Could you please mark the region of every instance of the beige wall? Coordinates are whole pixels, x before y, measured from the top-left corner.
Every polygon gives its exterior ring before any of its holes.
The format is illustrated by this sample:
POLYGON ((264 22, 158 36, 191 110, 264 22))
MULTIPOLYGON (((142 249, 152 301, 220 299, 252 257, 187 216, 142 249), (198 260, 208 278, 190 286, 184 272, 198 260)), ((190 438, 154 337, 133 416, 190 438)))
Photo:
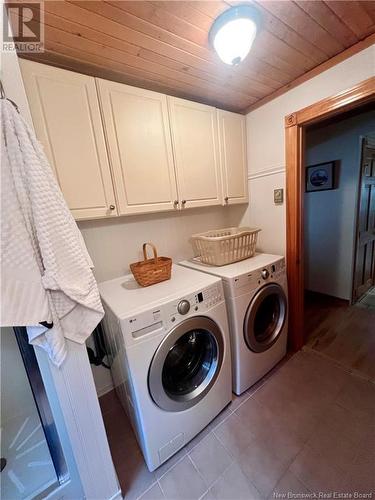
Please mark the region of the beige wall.
POLYGON ((324 98, 344 90, 370 77, 375 75, 375 44, 365 50, 357 54, 286 93, 252 112, 247 115, 249 183, 250 203, 244 217, 244 223, 263 228, 260 234, 259 248, 265 252, 285 254, 285 202, 282 207, 273 205, 273 189, 284 186, 285 178, 284 116, 324 98))
POLYGON ((187 210, 183 212, 168 212, 156 214, 127 216, 109 220, 85 221, 78 224, 95 267, 95 276, 99 282, 117 277, 129 272, 129 264, 142 259, 142 246, 143 242, 151 241, 155 244, 160 255, 169 256, 176 262, 193 256, 192 248, 188 240, 192 234, 218 228, 239 224, 246 210, 246 205, 225 207, 211 207, 187 210))

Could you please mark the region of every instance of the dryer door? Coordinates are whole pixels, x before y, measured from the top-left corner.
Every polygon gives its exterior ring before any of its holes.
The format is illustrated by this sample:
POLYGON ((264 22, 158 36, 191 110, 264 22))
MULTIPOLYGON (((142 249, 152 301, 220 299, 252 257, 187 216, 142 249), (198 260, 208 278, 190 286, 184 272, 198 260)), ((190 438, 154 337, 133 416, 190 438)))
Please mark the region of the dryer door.
POLYGON ((267 350, 275 343, 281 333, 286 320, 287 308, 287 300, 284 292, 281 286, 275 283, 271 283, 266 285, 257 292, 250 303, 246 312, 244 320, 244 335, 245 341, 250 350, 259 353, 267 350))
POLYGON ((178 325, 166 335, 155 353, 150 366, 148 380, 149 390, 152 398, 159 407, 168 411, 182 411, 195 405, 206 395, 214 383, 220 371, 224 353, 224 340, 221 330, 215 322, 207 317, 197 316, 186 319, 178 325))

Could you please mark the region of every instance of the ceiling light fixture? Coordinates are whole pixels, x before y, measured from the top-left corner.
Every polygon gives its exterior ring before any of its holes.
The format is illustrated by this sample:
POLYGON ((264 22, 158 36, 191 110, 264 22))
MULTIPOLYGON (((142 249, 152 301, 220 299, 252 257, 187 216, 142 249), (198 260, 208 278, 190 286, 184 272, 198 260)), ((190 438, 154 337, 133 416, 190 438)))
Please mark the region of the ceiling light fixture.
POLYGON ((240 5, 239 6, 231 8, 221 14, 214 22, 211 28, 209 36, 211 43, 222 61, 227 64, 232 65, 237 65, 243 61, 250 51, 260 24, 260 14, 252 5, 240 5))

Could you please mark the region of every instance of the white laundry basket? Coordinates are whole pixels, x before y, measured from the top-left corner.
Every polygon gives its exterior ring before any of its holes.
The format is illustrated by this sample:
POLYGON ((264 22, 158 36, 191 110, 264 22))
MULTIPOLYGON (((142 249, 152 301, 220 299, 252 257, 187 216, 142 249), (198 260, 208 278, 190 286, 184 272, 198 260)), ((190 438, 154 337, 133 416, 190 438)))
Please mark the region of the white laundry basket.
POLYGON ((203 233, 192 235, 191 240, 195 255, 200 257, 201 262, 211 265, 217 266, 221 266, 252 257, 255 252, 258 234, 260 229, 244 227, 233 227, 229 228, 208 231, 203 233))

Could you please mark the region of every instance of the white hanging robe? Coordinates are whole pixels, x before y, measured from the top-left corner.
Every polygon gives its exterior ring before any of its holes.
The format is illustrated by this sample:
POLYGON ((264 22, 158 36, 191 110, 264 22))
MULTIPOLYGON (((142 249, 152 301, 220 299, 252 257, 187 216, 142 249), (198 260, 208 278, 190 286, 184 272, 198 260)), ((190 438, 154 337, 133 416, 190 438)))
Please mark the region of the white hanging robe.
POLYGON ((45 349, 54 363, 60 367, 67 353, 65 338, 82 343, 88 338, 104 314, 96 282, 91 269, 92 265, 81 234, 67 206, 40 144, 31 128, 8 100, 1 98, 1 298, 0 326, 27 326, 29 341, 45 349), (53 323, 53 327, 49 329, 40 325, 41 322, 53 323))

